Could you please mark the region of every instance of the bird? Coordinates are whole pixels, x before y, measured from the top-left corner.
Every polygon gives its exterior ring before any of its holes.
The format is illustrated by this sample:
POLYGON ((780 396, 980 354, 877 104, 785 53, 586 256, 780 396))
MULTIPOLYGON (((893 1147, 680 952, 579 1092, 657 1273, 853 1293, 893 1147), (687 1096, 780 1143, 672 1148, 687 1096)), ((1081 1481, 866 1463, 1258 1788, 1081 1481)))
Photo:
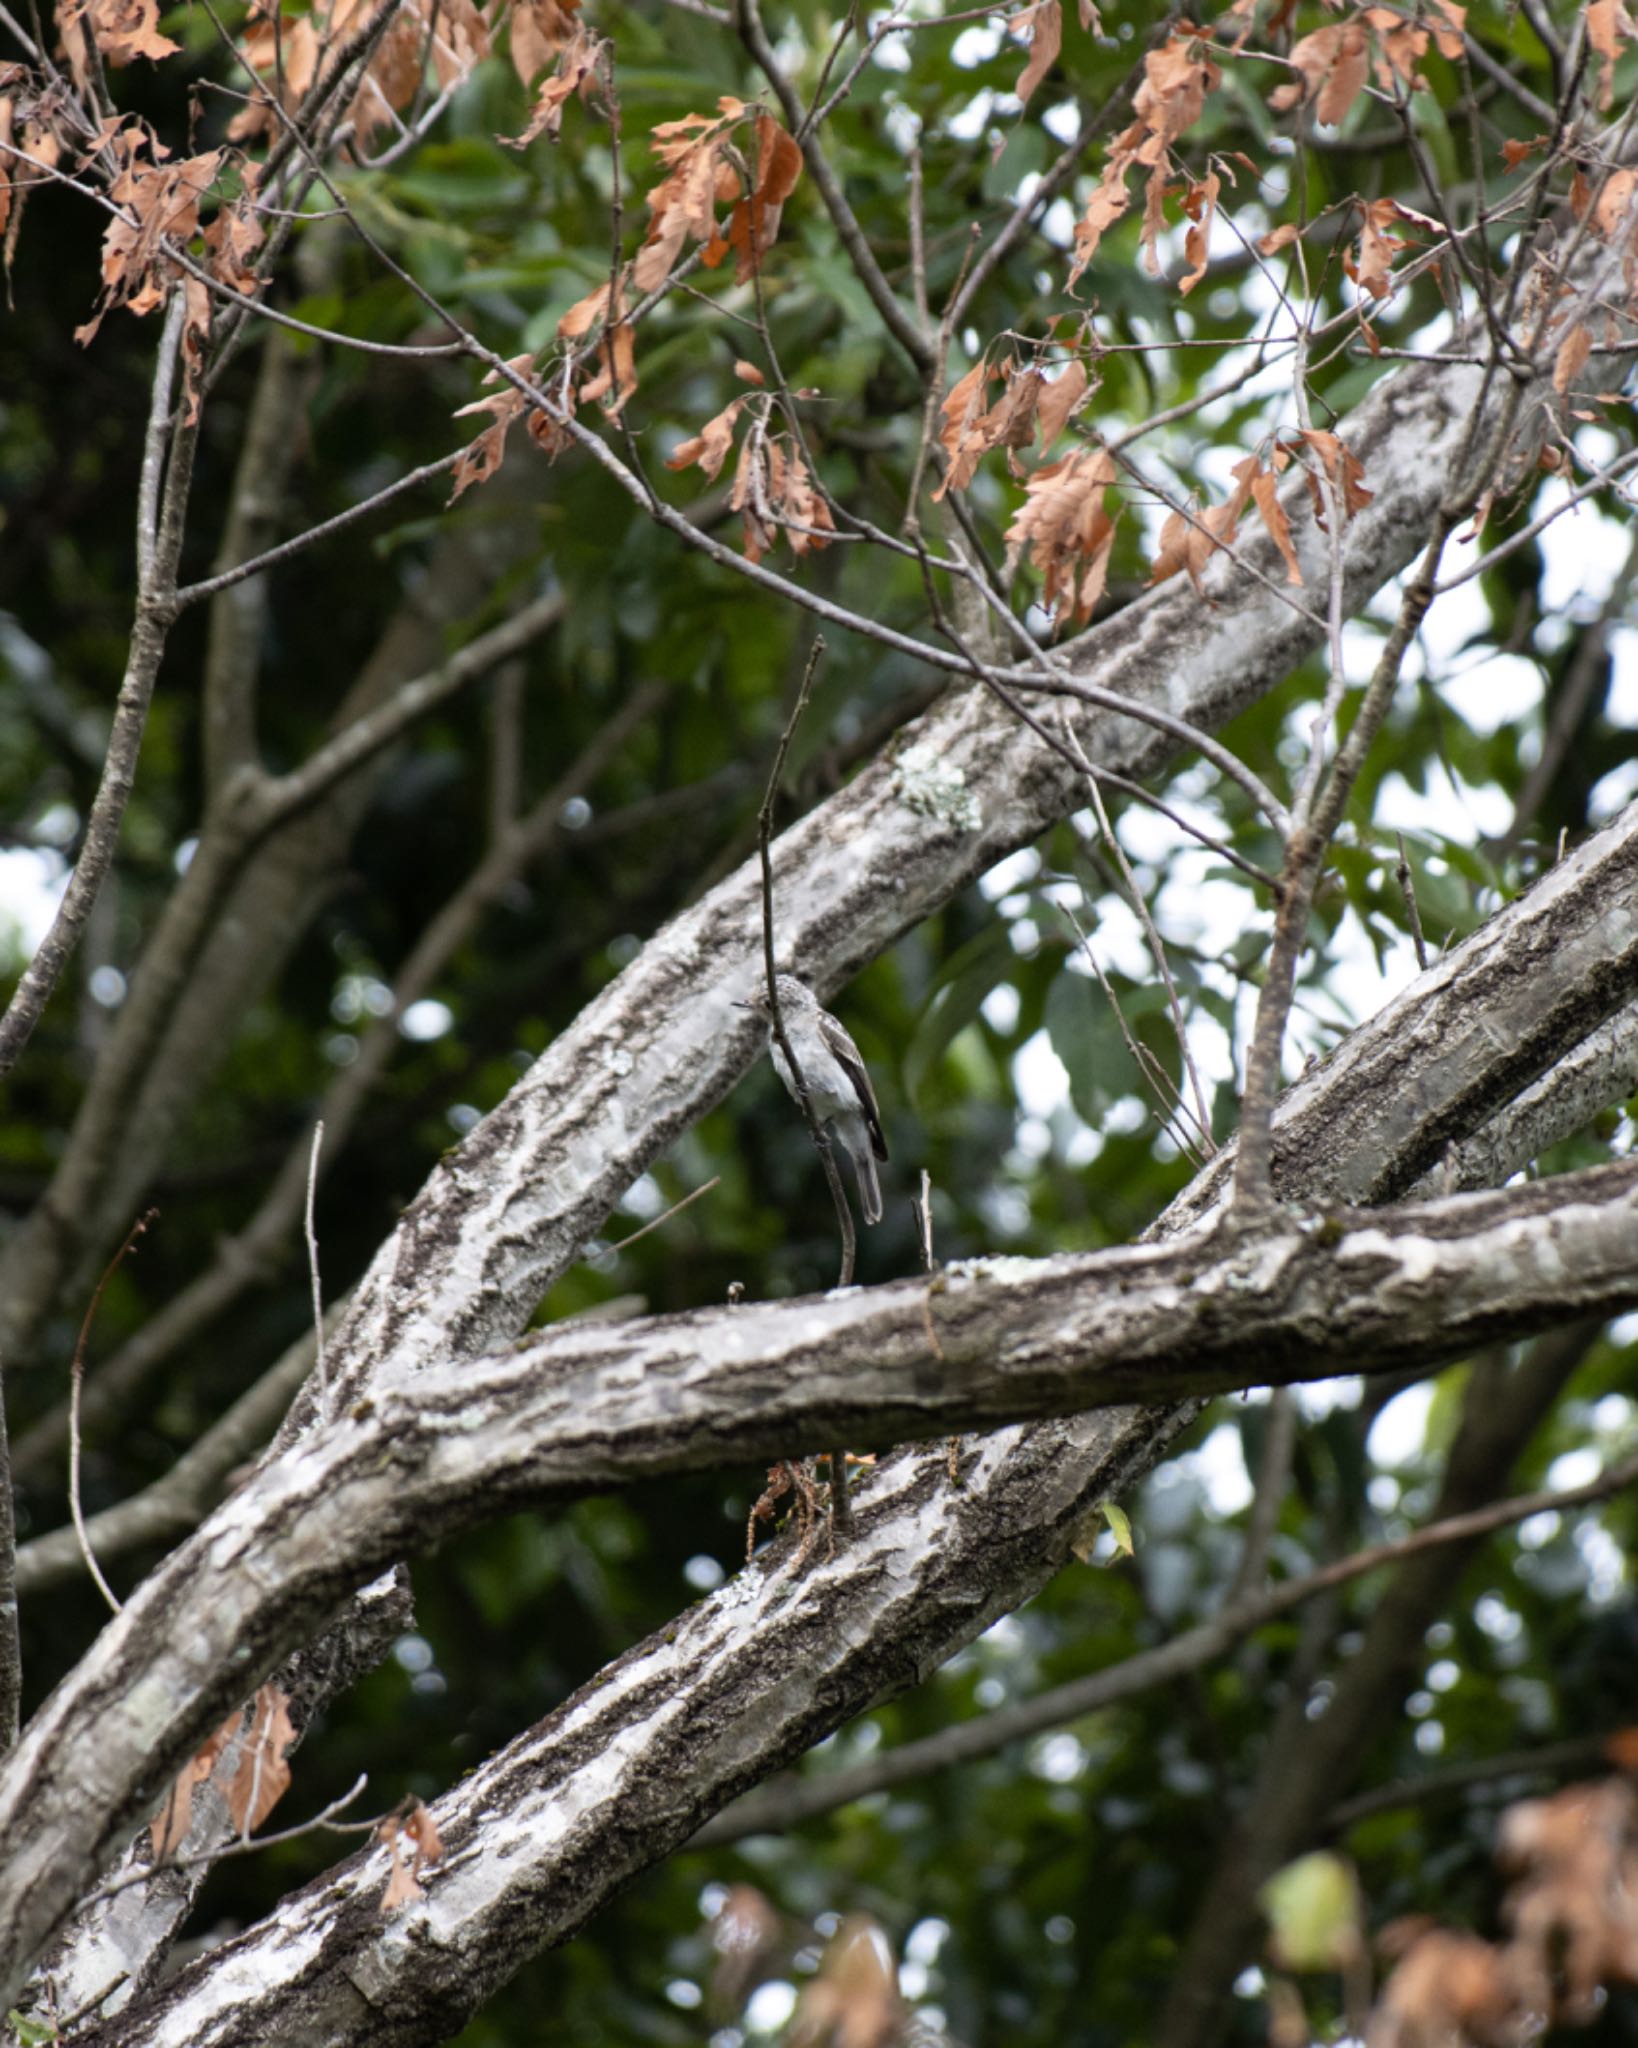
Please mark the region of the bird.
MULTIPOLYGON (((875 1162, 889 1157, 876 1100, 865 1064, 850 1034, 798 977, 778 973, 776 983, 781 1021, 802 1075, 816 1122, 830 1125, 850 1158, 865 1219, 870 1225, 880 1221, 884 1212, 875 1162)), ((772 1027, 772 1008, 765 985, 750 1001, 734 1005, 758 1015, 770 1028, 772 1061, 779 1078, 793 1099, 800 1100, 795 1081, 772 1027)))

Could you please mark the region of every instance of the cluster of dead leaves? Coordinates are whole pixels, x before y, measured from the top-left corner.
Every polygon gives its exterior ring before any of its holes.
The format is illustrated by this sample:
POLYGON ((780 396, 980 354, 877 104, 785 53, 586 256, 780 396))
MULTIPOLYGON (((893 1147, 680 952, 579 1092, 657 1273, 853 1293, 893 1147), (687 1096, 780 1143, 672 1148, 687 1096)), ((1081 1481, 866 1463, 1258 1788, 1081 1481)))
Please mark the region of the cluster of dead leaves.
POLYGON ((267 1817, 292 1782, 286 1755, 295 1740, 287 1697, 272 1681, 264 1685, 247 1707, 235 1708, 183 1768, 149 1826, 155 1861, 164 1861, 177 1853, 191 1829, 196 1788, 214 1777, 232 1825, 242 1837, 251 1834, 267 1817))
POLYGON ((48 181, 72 145, 73 132, 65 89, 59 79, 41 82, 21 63, 0 64, 0 236, 3 240, 5 270, 9 280, 26 201, 35 185, 48 181))
MULTIPOLYGON (((364 73, 343 123, 355 152, 367 151, 378 131, 390 127, 419 90, 430 62, 440 91, 461 82, 491 50, 490 25, 473 0, 401 0, 364 73)), ((330 0, 290 19, 270 2, 257 8, 238 46, 241 57, 262 82, 228 128, 229 140, 243 143, 277 132, 274 98, 286 114, 294 114, 307 97, 329 54, 368 18, 371 0, 330 0)))
MULTIPOLYGON (((550 457, 568 444, 562 417, 593 401, 616 418, 639 386, 629 293, 645 296, 665 284, 690 239, 701 245, 701 260, 713 269, 734 253, 736 282, 758 275, 802 168, 802 152, 792 137, 766 112, 725 95, 715 115, 692 114, 654 127, 651 140, 665 175, 647 196, 650 224, 635 258, 569 308, 558 323, 557 335, 572 351, 552 383, 557 419, 535 406, 529 413, 529 432, 550 457)), ((823 546, 834 525, 794 439, 768 434, 765 421, 742 452, 733 503, 744 513, 747 555, 757 561, 783 526, 797 554, 823 546)), ((585 96, 597 82, 602 47, 564 12, 556 66, 543 86, 520 146, 542 131, 555 137, 563 108, 575 92, 585 96)), ((461 409, 460 415, 489 412, 492 422, 465 451, 456 469, 454 497, 499 468, 507 429, 530 402, 511 387, 461 409)), ((674 469, 715 450, 713 478, 727 455, 739 409, 737 402, 714 420, 670 462, 674 469)), ((517 358, 511 367, 532 374, 532 358, 517 358)))
MULTIPOLYGON (((1062 0, 1033 0, 1010 23, 1011 33, 1028 39, 1030 55, 1014 89, 1021 106, 1025 106, 1060 54, 1062 45, 1062 0)), ((1101 27, 1098 10, 1091 0, 1078 0, 1079 19, 1082 30, 1097 33, 1101 27)))
POLYGON ((185 245, 198 232, 200 205, 221 168, 225 152, 220 147, 177 162, 169 162, 170 150, 136 123, 126 123, 103 139, 121 165, 110 187, 110 197, 123 211, 111 219, 104 235, 101 264, 102 286, 97 313, 76 331, 75 340, 84 346, 93 339, 107 310, 122 305, 140 317, 162 303, 178 270, 163 246, 166 240, 185 245))
POLYGON ((1005 448, 1014 477, 1024 475, 1016 452, 1030 446, 1038 432, 1044 456, 1088 391, 1089 381, 1084 364, 1076 356, 1054 380, 1048 380, 1039 366, 1011 360, 997 369, 984 357, 953 386, 943 402, 939 439, 947 458, 945 474, 933 495, 939 501, 950 491, 969 488, 982 457, 993 448, 1005 448), (999 379, 1004 389, 994 405, 989 404, 989 387, 999 379))
POLYGON ((1310 106, 1317 122, 1334 127, 1342 122, 1373 72, 1381 91, 1394 98, 1400 89, 1426 89, 1419 67, 1431 44, 1451 61, 1461 58, 1466 9, 1454 0, 1428 0, 1435 18, 1426 22, 1410 18, 1397 9, 1380 5, 1361 9, 1343 22, 1329 24, 1296 41, 1287 59, 1297 76, 1269 93, 1269 105, 1278 111, 1310 106))
MULTIPOLYGON (((498 370, 490 370, 482 382, 499 387, 491 394, 456 410, 455 418, 489 413, 491 421, 462 452, 456 464, 450 504, 460 497, 468 487, 486 481, 501 467, 509 428, 518 418, 527 415, 529 433, 550 459, 567 446, 570 437, 562 425, 498 370)), ((576 398, 571 380, 560 373, 553 396, 560 409, 572 415, 576 398)), ((526 352, 509 360, 506 367, 519 377, 534 380, 537 371, 534 356, 526 352)))
MULTIPOLYGON (((868 1914, 854 1914, 843 1920, 824 1947, 816 1972, 801 1990, 786 2039, 792 2048, 886 2048, 906 2038, 911 2013, 901 1993, 893 1950, 880 1924, 868 1914)), ((752 1991, 777 1969, 787 1969, 792 1952, 812 1939, 811 1929, 792 1927, 758 1888, 742 1884, 730 1888, 711 1926, 711 1942, 719 1957, 710 1988, 710 2011, 725 2024, 737 2018, 752 1991)))
POLYGON ((704 266, 716 269, 731 251, 736 257, 735 281, 743 283, 757 273, 778 232, 782 211, 802 172, 802 152, 794 139, 773 117, 731 96, 723 96, 714 115, 694 114, 656 125, 651 134, 654 153, 666 169, 666 176, 647 196, 651 224, 631 270, 634 289, 646 295, 668 278, 689 239, 701 243, 704 266), (718 207, 732 206, 725 229, 718 226, 718 207), (745 123, 753 129, 751 149, 741 147, 745 123))
MULTIPOLYGON (((750 408, 750 422, 740 449, 729 500, 730 508, 742 516, 744 556, 755 564, 773 548, 782 532, 797 557, 824 549, 835 531, 834 520, 809 468, 803 448, 794 433, 775 431, 772 403, 739 396, 704 425, 700 433, 679 444, 666 465, 674 471, 697 464, 709 479, 716 480, 731 452, 737 421, 750 408)), ((755 366, 741 361, 735 368, 749 382, 761 385, 765 381, 755 366)))
MULTIPOLYGON (((1396 1964, 1366 2033, 1368 2048, 1520 2048, 1552 2028, 1587 2026, 1603 2010, 1608 1987, 1638 1984, 1638 1791, 1630 1777, 1568 1787, 1554 1796, 1516 1803, 1503 1815, 1496 1859, 1513 1878, 1501 1911, 1507 1939, 1495 1944, 1423 1921, 1401 1922, 1386 1930, 1381 1944, 1396 1964)), ((1638 1742, 1629 1730, 1611 1745, 1628 1768, 1638 1759, 1638 1742)))
POLYGON ((254 263, 266 236, 255 206, 258 171, 255 165, 241 164, 239 190, 224 202, 203 230, 200 262, 206 277, 184 270, 172 255, 200 234, 200 208, 206 194, 222 172, 230 152, 219 148, 173 163, 168 149, 133 119, 119 119, 107 124, 92 147, 111 151, 119 165, 109 197, 121 208, 105 229, 102 252, 102 288, 94 316, 75 331, 75 341, 88 346, 109 309, 122 305, 138 317, 155 309, 179 283, 184 295, 182 354, 190 423, 197 418, 215 298, 207 277, 226 290, 249 298, 260 286, 254 263))
MULTIPOLYGON (((555 143, 559 136, 564 110, 570 99, 577 97, 588 105, 595 91, 605 88, 604 65, 611 45, 576 18, 561 42, 550 71, 541 82, 528 123, 518 136, 497 138, 506 146, 523 149, 544 133, 555 143)), ((511 45, 515 65, 521 70, 524 62, 533 61, 534 50, 544 39, 544 31, 535 24, 524 41, 529 54, 521 57, 518 32, 515 25, 511 45)))
POLYGON ((176 52, 181 46, 158 32, 158 0, 57 0, 56 20, 62 48, 77 92, 96 104, 95 95, 88 93, 94 77, 92 46, 104 61, 118 69, 143 56, 156 61, 176 52))
POLYGON ((1144 227, 1145 259, 1155 269, 1154 238, 1160 225, 1172 144, 1200 117, 1207 96, 1221 81, 1221 69, 1208 57, 1197 28, 1185 21, 1162 46, 1145 57, 1144 76, 1134 96, 1134 120, 1112 144, 1103 173, 1074 229, 1074 255, 1069 278, 1071 289, 1094 257, 1104 233, 1126 214, 1132 201, 1126 180, 1135 168, 1149 171, 1144 227))

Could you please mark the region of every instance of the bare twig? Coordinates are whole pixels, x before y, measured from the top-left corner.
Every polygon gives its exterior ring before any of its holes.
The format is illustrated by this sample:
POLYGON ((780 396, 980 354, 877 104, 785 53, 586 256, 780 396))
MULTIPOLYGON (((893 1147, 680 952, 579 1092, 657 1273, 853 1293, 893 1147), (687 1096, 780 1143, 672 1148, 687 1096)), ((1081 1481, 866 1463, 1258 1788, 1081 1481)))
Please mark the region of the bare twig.
POLYGON ((152 1208, 133 1225, 96 1286, 84 1316, 71 1363, 70 1378, 69 1473, 69 1503, 73 1525, 83 1560, 112 1613, 122 1612, 122 1604, 112 1590, 97 1561, 87 1535, 81 1500, 81 1441, 79 1411, 88 1337, 104 1292, 116 1270, 158 1214, 152 1208))
POLYGON ((658 1230, 687 1208, 720 1185, 721 1175, 715 1175, 691 1191, 641 1227, 610 1246, 610 1251, 615 1254, 622 1253, 652 1232, 658 1230))
MULTIPOLYGON (((800 1110, 822 1163, 838 1221, 842 1247, 838 1287, 852 1285, 856 1252, 855 1228, 830 1141, 813 1108, 804 1075, 789 1038, 778 1000, 771 847, 776 802, 786 754, 808 701, 818 664, 825 650, 824 638, 816 636, 801 678, 796 701, 777 745, 758 819, 758 850, 762 879, 762 933, 765 977, 773 1032, 795 1083, 800 1110)), ((845 1452, 837 1450, 828 1453, 832 1475, 832 1511, 834 1531, 844 1533, 849 1521, 845 1452)))
POLYGON ((1414 880, 1406 852, 1403 833, 1397 836, 1398 858, 1395 868, 1395 877, 1404 900, 1419 971, 1426 971, 1428 964, 1427 948, 1415 891, 1414 880))
POLYGON ((328 1397, 328 1383, 324 1342, 324 1321, 320 1272, 319 1249, 314 1220, 315 1196, 320 1156, 325 1127, 321 1118, 314 1125, 307 1173, 304 1224, 311 1287, 316 1375, 320 1399, 328 1397))

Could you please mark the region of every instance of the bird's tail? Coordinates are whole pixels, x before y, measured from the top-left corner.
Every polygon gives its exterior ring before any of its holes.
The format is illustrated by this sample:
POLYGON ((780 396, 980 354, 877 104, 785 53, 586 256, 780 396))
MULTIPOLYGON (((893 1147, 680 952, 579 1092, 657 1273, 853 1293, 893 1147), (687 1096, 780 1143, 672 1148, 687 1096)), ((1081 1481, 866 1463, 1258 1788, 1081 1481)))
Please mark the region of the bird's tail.
POLYGON ((853 1167, 865 1220, 874 1226, 883 1217, 883 1202, 870 1138, 860 1119, 855 1129, 844 1134, 844 1139, 853 1167))

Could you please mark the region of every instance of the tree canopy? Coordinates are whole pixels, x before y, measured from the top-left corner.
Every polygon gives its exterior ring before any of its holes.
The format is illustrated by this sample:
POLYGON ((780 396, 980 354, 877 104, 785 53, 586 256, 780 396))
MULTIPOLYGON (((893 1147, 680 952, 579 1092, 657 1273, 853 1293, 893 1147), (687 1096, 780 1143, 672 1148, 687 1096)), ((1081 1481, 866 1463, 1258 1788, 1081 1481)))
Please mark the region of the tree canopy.
POLYGON ((1630 2038, 1638 1960, 1631 1692, 1638 927, 1630 399, 1638 254, 1634 23, 1618 0, 980 9, 634 0, 9 0, 0 10, 0 677, 0 948, 0 1357, 8 1447, 0 1528, 0 2003, 15 2043, 696 2042, 1428 2042, 1630 2038), (855 1037, 883 1111, 885 1220, 848 1220, 747 1004, 778 970, 802 976, 855 1037))

